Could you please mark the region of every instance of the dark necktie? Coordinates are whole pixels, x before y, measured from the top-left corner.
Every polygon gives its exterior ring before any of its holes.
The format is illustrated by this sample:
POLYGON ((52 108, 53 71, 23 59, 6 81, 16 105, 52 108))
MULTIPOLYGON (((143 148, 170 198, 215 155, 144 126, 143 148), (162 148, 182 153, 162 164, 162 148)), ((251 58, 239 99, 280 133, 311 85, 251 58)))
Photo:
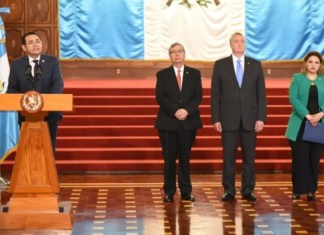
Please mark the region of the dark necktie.
POLYGON ((33 72, 33 76, 36 77, 36 73, 38 66, 38 64, 39 60, 33 60, 34 64, 35 64, 34 67, 33 72))

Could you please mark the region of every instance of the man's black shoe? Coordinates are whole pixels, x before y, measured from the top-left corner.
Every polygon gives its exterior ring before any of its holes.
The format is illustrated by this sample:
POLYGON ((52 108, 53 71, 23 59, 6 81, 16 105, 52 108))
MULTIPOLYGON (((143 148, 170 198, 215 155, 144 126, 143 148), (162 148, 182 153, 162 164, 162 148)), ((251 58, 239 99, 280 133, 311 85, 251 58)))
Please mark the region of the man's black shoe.
POLYGON ((194 202, 195 201, 195 197, 193 195, 189 194, 190 195, 183 195, 181 196, 182 200, 194 202))
POLYGON ((243 198, 249 201, 256 201, 256 197, 253 193, 249 193, 244 195, 243 194, 243 198))
POLYGON ((173 197, 168 195, 165 195, 163 199, 164 202, 173 202, 173 197))
POLYGON ((315 201, 315 194, 311 193, 310 193, 306 195, 308 196, 307 197, 308 201, 315 201))
POLYGON ((232 201, 236 198, 234 196, 228 193, 224 193, 221 200, 224 202, 227 201, 232 201))

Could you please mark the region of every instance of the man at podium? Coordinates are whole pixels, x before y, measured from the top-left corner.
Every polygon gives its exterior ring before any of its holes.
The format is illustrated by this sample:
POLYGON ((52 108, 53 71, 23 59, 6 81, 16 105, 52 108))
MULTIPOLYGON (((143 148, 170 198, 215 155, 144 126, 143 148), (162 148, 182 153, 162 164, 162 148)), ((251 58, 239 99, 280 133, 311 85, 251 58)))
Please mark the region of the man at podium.
MULTIPOLYGON (((11 65, 10 70, 9 81, 7 93, 24 93, 35 90, 41 94, 62 94, 64 85, 59 61, 56 57, 42 54, 42 42, 39 36, 36 32, 28 32, 22 36, 22 49, 26 52, 26 56, 14 60, 11 65)), ((54 153, 55 153, 58 122, 63 118, 62 112, 49 112, 49 113, 45 120, 48 124, 54 153)), ((20 113, 18 118, 19 126, 24 121, 24 117, 20 113)))

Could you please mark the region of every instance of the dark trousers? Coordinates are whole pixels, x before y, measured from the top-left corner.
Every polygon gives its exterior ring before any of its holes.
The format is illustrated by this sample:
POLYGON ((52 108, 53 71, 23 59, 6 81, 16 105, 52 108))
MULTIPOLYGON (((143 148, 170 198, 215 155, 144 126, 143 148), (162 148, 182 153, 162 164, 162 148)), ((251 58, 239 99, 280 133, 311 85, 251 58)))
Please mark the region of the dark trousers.
POLYGON ((159 130, 159 134, 160 142, 162 147, 162 151, 164 159, 164 184, 163 188, 166 195, 174 196, 176 189, 176 162, 177 156, 179 161, 178 174, 178 184, 182 195, 186 195, 191 194, 192 190, 192 186, 190 176, 190 158, 191 148, 195 140, 196 134, 196 130, 188 130, 180 129, 176 131, 167 131, 159 130))
POLYGON ((304 121, 300 128, 296 141, 289 140, 290 145, 291 149, 292 159, 292 175, 293 193, 298 194, 313 193, 317 191, 320 162, 321 155, 324 149, 324 145, 310 142, 303 141, 302 138, 304 130, 304 121))
POLYGON ((48 121, 48 125, 51 139, 53 150, 54 156, 55 154, 56 146, 57 132, 58 126, 58 122, 56 121, 48 121))
POLYGON ((253 192, 255 185, 255 166, 254 162, 255 158, 256 134, 254 131, 245 131, 242 127, 237 131, 222 131, 223 160, 222 183, 225 192, 234 195, 236 194, 235 181, 237 149, 240 142, 242 152, 242 173, 241 194, 244 195, 253 192))

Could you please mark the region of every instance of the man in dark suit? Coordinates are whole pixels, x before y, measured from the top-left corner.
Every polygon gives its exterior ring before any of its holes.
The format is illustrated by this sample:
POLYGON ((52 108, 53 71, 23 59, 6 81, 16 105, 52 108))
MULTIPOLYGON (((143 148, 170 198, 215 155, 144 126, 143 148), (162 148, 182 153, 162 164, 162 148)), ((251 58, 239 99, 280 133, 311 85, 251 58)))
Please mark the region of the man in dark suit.
MULTIPOLYGON (((12 62, 10 69, 9 81, 7 93, 24 93, 28 91, 34 90, 42 94, 62 94, 64 85, 60 65, 58 59, 55 57, 47 55, 41 55, 42 49, 42 43, 38 34, 34 32, 29 32, 22 36, 22 48, 26 53, 27 55, 17 59, 12 62)), ((61 112, 49 112, 48 116, 44 118, 48 122, 54 154, 55 153, 58 122, 63 118, 61 112)), ((19 115, 19 125, 25 120, 23 116, 19 115)))
POLYGON ((223 161, 222 184, 225 191, 221 201, 230 201, 235 199, 236 190, 235 185, 235 167, 238 144, 240 144, 242 151, 242 176, 241 193, 244 198, 249 201, 255 201, 256 197, 253 193, 255 185, 255 169, 254 165, 256 142, 256 133, 262 131, 266 117, 266 94, 264 77, 262 67, 260 62, 254 59, 245 56, 245 37, 240 33, 234 33, 230 39, 230 44, 232 51, 232 55, 215 62, 212 78, 211 91, 211 108, 212 120, 215 130, 221 133, 222 138, 223 156, 223 161))
POLYGON ((155 126, 159 131, 159 136, 164 159, 164 190, 165 194, 164 199, 165 202, 172 202, 176 189, 176 160, 178 155, 179 166, 178 171, 178 183, 180 190, 182 200, 195 201, 192 191, 192 186, 190 176, 190 156, 192 146, 195 140, 197 129, 202 127, 202 123, 200 117, 199 106, 202 100, 202 90, 201 75, 199 70, 189 67, 184 65, 185 55, 185 48, 179 43, 173 43, 169 49, 169 56, 172 64, 170 67, 163 69, 157 73, 156 94, 156 100, 159 105, 159 109, 156 121, 155 126))

